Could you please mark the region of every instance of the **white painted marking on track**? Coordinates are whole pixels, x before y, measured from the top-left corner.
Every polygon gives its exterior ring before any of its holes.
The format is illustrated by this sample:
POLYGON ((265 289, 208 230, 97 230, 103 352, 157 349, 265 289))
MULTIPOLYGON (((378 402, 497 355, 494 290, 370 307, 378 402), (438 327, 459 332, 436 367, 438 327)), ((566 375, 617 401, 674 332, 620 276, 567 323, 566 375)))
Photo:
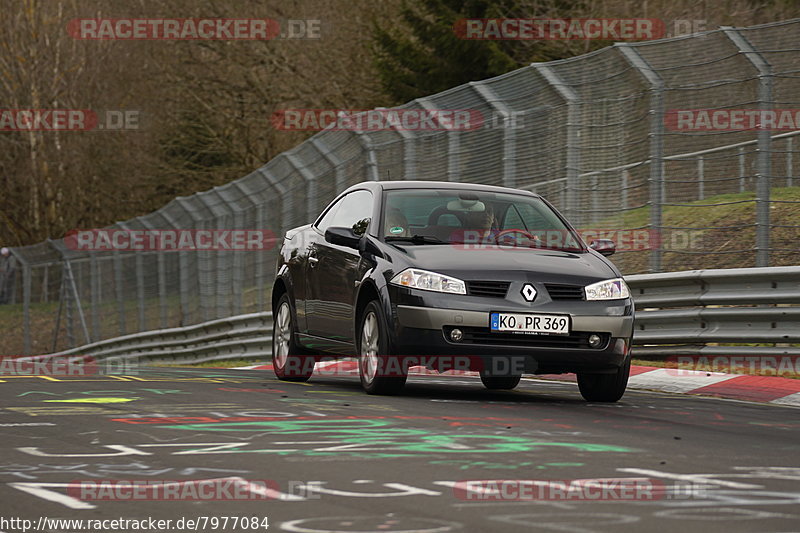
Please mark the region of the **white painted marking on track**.
POLYGON ((679 474, 647 469, 631 468, 617 468, 618 471, 641 475, 643 476, 692 482, 697 483, 721 486, 736 489, 762 489, 765 488, 761 485, 714 479, 715 474, 679 474))
POLYGON ((665 368, 639 374, 630 378, 627 387, 634 389, 654 389, 666 392, 686 393, 702 387, 726 381, 738 377, 737 375, 673 369, 665 368))
POLYGON ((800 407, 800 392, 792 394, 773 400, 770 403, 782 405, 793 406, 800 407))

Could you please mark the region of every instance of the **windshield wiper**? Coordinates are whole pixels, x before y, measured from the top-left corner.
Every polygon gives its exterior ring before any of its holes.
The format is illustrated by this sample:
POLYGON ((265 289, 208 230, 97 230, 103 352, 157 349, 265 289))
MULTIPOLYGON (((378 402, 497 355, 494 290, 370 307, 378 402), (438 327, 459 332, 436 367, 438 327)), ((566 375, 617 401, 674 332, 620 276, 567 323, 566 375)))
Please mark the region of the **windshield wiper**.
POLYGON ((385 239, 386 242, 409 242, 413 244, 445 244, 445 242, 438 238, 433 236, 423 235, 418 235, 417 234, 410 236, 386 236, 385 239))

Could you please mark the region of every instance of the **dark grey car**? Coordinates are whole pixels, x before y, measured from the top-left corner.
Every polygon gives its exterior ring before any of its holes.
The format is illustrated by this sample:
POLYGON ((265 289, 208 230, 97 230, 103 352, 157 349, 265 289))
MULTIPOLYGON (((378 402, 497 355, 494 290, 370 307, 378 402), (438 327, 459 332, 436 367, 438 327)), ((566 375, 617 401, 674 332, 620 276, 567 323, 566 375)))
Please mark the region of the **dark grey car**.
POLYGON ((581 393, 589 401, 617 401, 624 393, 628 381, 634 306, 627 287, 616 267, 604 257, 614 252, 613 242, 598 240, 587 246, 571 226, 544 198, 526 191, 472 184, 404 181, 400 182, 366 182, 353 186, 335 198, 314 223, 287 231, 280 253, 272 299, 274 316, 273 363, 278 378, 304 381, 312 375, 314 363, 324 357, 358 357, 362 385, 368 393, 395 393, 403 387, 409 366, 424 366, 441 371, 455 368, 479 371, 484 385, 494 390, 515 388, 522 374, 576 373, 581 393))

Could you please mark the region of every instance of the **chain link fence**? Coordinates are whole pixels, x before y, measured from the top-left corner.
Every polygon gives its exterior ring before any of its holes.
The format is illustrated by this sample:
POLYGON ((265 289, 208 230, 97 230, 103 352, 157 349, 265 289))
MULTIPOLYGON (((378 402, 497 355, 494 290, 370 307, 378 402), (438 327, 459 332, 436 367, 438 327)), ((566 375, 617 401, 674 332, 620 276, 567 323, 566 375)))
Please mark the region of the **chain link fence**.
MULTIPOLYGON (((111 227, 130 230, 211 229, 268 229, 280 237, 286 229, 310 222, 339 191, 364 180, 407 179, 463 181, 529 189, 550 199, 579 229, 618 239, 614 260, 625 274, 704 268, 789 265, 797 262, 800 201, 794 167, 800 146, 799 127, 748 130, 681 127, 673 120, 679 110, 800 110, 800 19, 748 28, 724 28, 690 36, 634 44, 622 43, 580 57, 532 65, 486 81, 474 82, 407 103, 401 109, 478 110, 486 120, 482 128, 468 131, 352 131, 324 130, 245 177, 221 187, 175 200, 154 212, 111 227)), ((266 251, 83 252, 70 249, 59 239, 11 250, 16 273, 6 279, 9 304, 1 307, 4 353, 47 353, 134 332, 187 325, 238 314, 268 310, 277 248, 266 251)))

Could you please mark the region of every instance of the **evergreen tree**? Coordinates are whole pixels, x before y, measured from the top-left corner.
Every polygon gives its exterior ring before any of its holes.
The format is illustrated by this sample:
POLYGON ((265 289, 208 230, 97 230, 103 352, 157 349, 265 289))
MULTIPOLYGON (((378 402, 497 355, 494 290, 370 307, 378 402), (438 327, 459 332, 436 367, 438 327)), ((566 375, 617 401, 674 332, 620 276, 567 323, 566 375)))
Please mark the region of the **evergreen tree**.
POLYGON ((377 71, 385 91, 395 103, 402 103, 423 96, 439 92, 464 83, 496 76, 537 61, 547 61, 563 57, 564 45, 553 41, 469 40, 461 38, 453 28, 459 19, 560 17, 569 17, 569 11, 576 7, 576 2, 554 0, 523 4, 518 0, 409 0, 403 6, 401 27, 389 28, 376 22, 373 32, 374 43, 373 50, 377 71))

